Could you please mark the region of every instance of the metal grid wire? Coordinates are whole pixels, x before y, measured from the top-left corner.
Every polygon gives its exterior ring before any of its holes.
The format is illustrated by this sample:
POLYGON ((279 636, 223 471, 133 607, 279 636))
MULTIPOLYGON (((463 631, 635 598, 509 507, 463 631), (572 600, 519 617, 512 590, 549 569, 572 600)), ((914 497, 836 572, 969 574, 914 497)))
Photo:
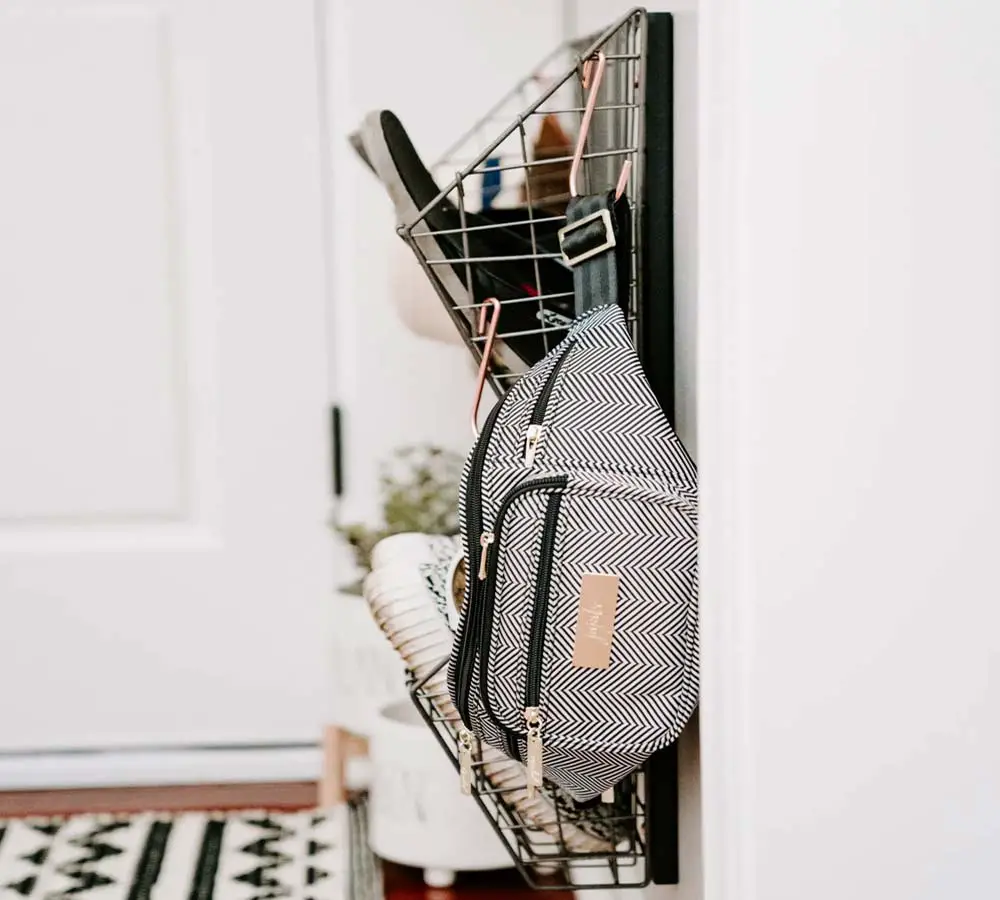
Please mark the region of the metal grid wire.
MULTIPOLYGON (((645 46, 646 12, 635 8, 595 38, 564 45, 544 60, 443 155, 447 163, 460 167, 450 184, 398 231, 414 252, 473 356, 480 362, 487 339, 478 333, 479 313, 493 296, 500 300, 500 314, 488 382, 500 397, 515 379, 559 343, 572 321, 573 300, 572 273, 559 253, 557 233, 566 220, 569 169, 589 91, 583 87, 584 66, 602 52, 605 68, 584 152, 579 189, 586 194, 608 191, 616 186, 625 161, 631 163, 625 195, 630 209, 628 243, 631 261, 628 297, 623 299, 636 343, 641 346, 642 204, 644 177, 645 46), (538 136, 546 121, 558 124, 567 137, 566 146, 541 146, 538 136), (498 138, 492 136, 501 121, 507 125, 498 138), (502 298, 492 291, 499 286, 507 291, 502 298)), ((497 751, 474 745, 473 797, 508 848, 521 875, 535 889, 639 888, 649 883, 646 777, 636 771, 617 786, 612 800, 581 807, 549 781, 541 790, 546 812, 542 816, 526 800, 526 775, 522 766, 497 763, 497 751)), ((410 693, 417 707, 458 771, 458 717, 446 690, 443 661, 429 673, 410 677, 410 693)), ((432 167, 440 178, 441 164, 432 167)))
MULTIPOLYGON (((481 744, 473 745, 473 797, 501 839, 505 842, 517 869, 534 890, 560 890, 571 884, 575 889, 641 888, 648 884, 645 775, 640 770, 616 785, 613 800, 580 806, 547 780, 540 791, 544 798, 545 815, 538 815, 539 804, 527 800, 527 777, 523 766, 507 763, 499 765, 487 757, 481 744)), ((444 677, 447 658, 421 679, 410 678, 410 692, 418 709, 458 771, 458 715, 450 701, 444 677)))
MULTIPOLYGON (((594 886, 640 884, 645 872, 642 843, 645 825, 644 797, 637 775, 625 780, 616 791, 614 801, 578 808, 568 796, 549 783, 533 797, 528 796, 525 768, 496 749, 485 745, 474 748, 474 790, 476 799, 525 878, 538 887, 554 887, 570 882, 594 886)), ((368 579, 364 593, 373 618, 408 667, 408 682, 418 709, 454 765, 458 766, 456 745, 460 716, 447 691, 446 668, 454 636, 437 615, 428 611, 425 600, 399 591, 397 582, 386 584, 368 579)), ((459 788, 458 774, 454 790, 459 788)))
POLYGON ((586 65, 602 53, 607 61, 584 151, 579 186, 582 193, 598 193, 614 189, 626 160, 631 166, 625 193, 631 211, 629 240, 631 263, 629 296, 622 300, 637 343, 641 326, 638 316, 642 271, 642 204, 644 173, 645 11, 637 7, 590 41, 568 43, 548 57, 446 152, 443 159, 459 168, 451 182, 409 222, 400 225, 399 234, 408 242, 476 360, 480 360, 487 337, 478 333, 479 311, 490 296, 499 296, 501 308, 488 382, 500 397, 515 379, 559 343, 572 322, 573 301, 572 273, 559 250, 557 232, 566 222, 565 207, 569 199, 568 174, 588 94, 583 85, 586 65), (467 152, 501 119, 509 124, 479 152, 467 152), (544 128, 565 134, 567 143, 542 145, 544 128), (526 97, 535 97, 526 108, 511 117, 509 107, 526 97))

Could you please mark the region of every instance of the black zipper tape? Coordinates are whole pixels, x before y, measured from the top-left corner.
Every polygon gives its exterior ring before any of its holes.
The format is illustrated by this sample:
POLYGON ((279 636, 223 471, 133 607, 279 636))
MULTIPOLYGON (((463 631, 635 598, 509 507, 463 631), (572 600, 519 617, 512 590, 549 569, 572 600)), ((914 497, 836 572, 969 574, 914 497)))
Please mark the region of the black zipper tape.
POLYGON ((554 365, 545 382, 533 408, 529 425, 540 425, 544 424, 545 413, 559 373, 562 366, 572 351, 575 344, 570 344, 554 365))
MULTIPOLYGON (((456 705, 460 716, 467 728, 472 728, 469 699, 476 659, 482 642, 483 616, 481 597, 483 585, 477 577, 481 564, 481 554, 485 551, 479 540, 483 529, 482 514, 482 472, 491 435, 508 392, 492 409, 479 436, 471 463, 465 496, 466 508, 466 545, 468 550, 469 606, 459 648, 456 669, 456 705)), ((549 374, 532 410, 530 424, 538 425, 543 423, 546 410, 560 370, 575 345, 569 343, 549 374)), ((514 741, 515 752, 508 755, 518 758, 514 741)))
MULTIPOLYGON (((551 476, 522 482, 507 493, 498 511, 493 530, 494 539, 487 557, 488 566, 481 606, 479 693, 486 714, 504 735, 505 749, 510 757, 521 761, 517 742, 518 733, 500 722, 489 699, 487 687, 490 661, 490 645, 493 626, 497 572, 500 548, 500 539, 506 514, 513 501, 524 494, 537 490, 562 491, 568 482, 567 476, 551 476)), ((543 548, 546 541, 543 535, 543 548)))
POLYGON ((456 669, 456 705, 460 716, 467 728, 472 727, 469 705, 469 684, 472 678, 478 649, 481 620, 479 605, 480 583, 478 577, 482 548, 479 540, 482 529, 482 511, 481 488, 482 474, 489 440, 503 404, 509 392, 501 401, 497 402, 487 417, 476 444, 466 487, 466 545, 468 554, 467 575, 469 582, 469 597, 465 623, 459 648, 456 669))
POLYGON ((562 492, 555 492, 550 497, 547 508, 539 557, 531 625, 529 650, 524 691, 524 708, 540 706, 542 667, 555 543, 562 497, 562 492))

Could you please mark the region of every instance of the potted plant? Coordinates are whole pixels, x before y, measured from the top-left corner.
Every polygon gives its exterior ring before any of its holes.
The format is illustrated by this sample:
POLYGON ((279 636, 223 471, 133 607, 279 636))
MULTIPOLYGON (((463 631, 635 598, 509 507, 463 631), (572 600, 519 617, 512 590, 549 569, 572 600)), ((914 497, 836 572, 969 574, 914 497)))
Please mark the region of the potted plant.
POLYGON ((463 462, 457 454, 435 446, 413 445, 400 448, 380 469, 379 486, 383 520, 377 524, 355 523, 335 526, 335 530, 352 548, 356 564, 363 574, 357 580, 341 589, 343 593, 360 594, 364 576, 371 570, 371 551, 377 543, 388 536, 401 533, 418 533, 436 535, 452 535, 458 531, 457 507, 458 503, 458 488, 463 462))

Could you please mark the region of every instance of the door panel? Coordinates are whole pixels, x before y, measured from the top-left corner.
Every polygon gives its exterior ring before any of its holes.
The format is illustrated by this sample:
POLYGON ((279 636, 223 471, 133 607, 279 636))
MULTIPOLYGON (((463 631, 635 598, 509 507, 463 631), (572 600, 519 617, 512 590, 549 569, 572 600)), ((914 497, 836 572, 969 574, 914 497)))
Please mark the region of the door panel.
POLYGON ((322 223, 314 9, 306 0, 62 0, 0 1, 0 372, 0 682, 0 750, 315 740, 322 697, 321 614, 333 584, 328 560, 322 223))
POLYGON ((180 311, 173 256, 177 233, 170 174, 177 162, 167 98, 169 56, 163 18, 150 8, 122 16, 5 16, 0 31, 0 117, 5 131, 0 186, 4 265, 0 271, 0 288, 5 299, 0 347, 7 375, 0 387, 0 403, 5 411, 3 465, 0 469, 0 521, 38 524, 130 518, 177 518, 183 505, 184 449, 179 439, 185 411, 178 383, 176 320, 180 311))

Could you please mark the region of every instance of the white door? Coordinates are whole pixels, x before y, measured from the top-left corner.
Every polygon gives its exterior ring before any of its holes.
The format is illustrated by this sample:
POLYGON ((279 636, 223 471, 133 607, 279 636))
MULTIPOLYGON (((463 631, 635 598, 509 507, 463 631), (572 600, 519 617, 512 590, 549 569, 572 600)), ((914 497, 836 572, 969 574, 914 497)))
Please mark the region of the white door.
POLYGON ((0 0, 0 698, 0 752, 107 747, 273 744, 315 741, 321 720, 323 606, 331 601, 322 212, 314 5, 312 0, 0 0))

